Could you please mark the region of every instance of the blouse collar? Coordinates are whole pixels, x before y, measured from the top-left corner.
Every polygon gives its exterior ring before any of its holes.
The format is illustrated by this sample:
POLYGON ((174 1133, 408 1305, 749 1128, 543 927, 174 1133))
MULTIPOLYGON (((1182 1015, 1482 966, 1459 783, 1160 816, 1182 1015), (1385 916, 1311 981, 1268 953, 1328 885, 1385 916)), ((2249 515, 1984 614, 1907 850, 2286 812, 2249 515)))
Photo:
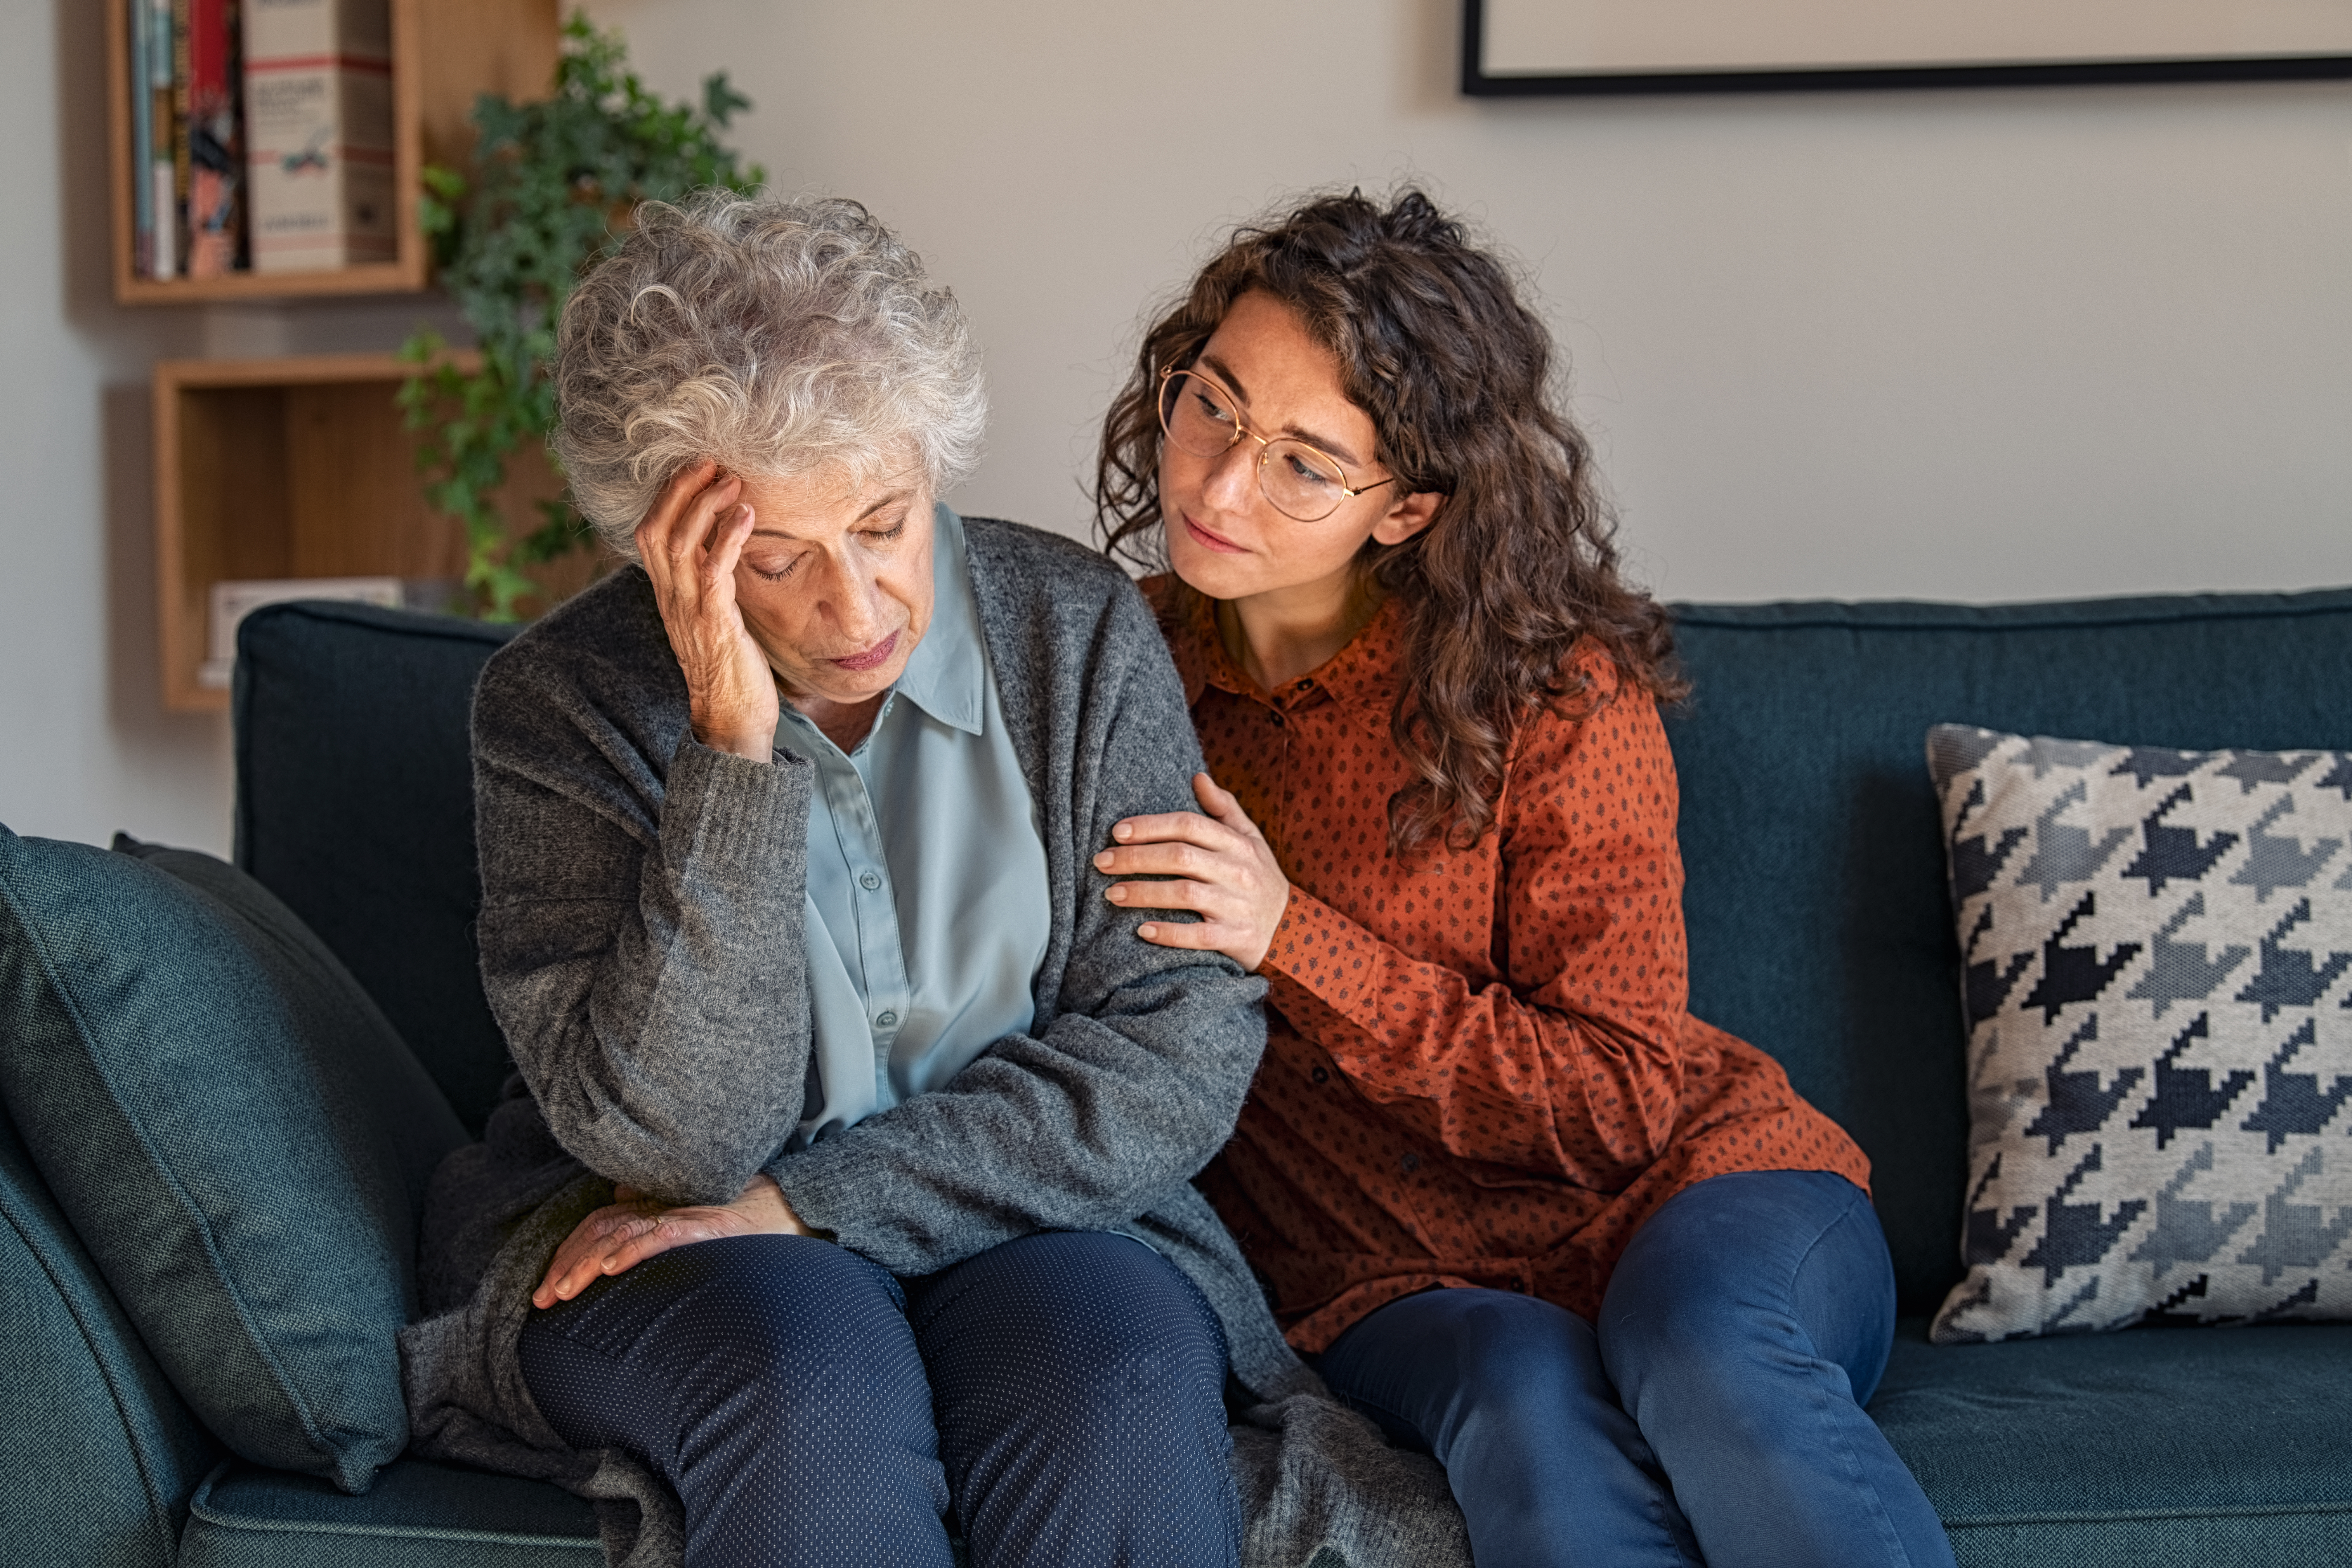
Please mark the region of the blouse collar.
POLYGON ((1256 684, 1225 648, 1215 621, 1217 601, 1184 590, 1171 573, 1149 579, 1141 585, 1158 608, 1191 707, 1210 686, 1286 712, 1326 700, 1335 702, 1377 736, 1387 733, 1398 680, 1404 628, 1403 606, 1393 597, 1385 598, 1364 627, 1324 664, 1270 693, 1256 684))
POLYGON ((917 646, 894 689, 941 722, 974 736, 982 733, 987 665, 977 605, 970 577, 962 519, 943 504, 936 504, 933 552, 934 591, 932 616, 924 637, 917 646))

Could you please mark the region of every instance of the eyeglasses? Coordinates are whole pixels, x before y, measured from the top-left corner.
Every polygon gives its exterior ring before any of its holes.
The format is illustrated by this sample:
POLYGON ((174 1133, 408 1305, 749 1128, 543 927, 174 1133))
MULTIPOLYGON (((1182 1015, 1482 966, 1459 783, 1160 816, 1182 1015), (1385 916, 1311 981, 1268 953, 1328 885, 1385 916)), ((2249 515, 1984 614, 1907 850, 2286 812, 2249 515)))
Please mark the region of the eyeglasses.
POLYGON ((1297 521, 1313 522, 1328 518, 1345 501, 1394 481, 1394 476, 1360 488, 1349 488, 1341 464, 1316 447, 1292 437, 1266 438, 1244 425, 1232 393, 1203 372, 1171 367, 1160 374, 1159 417, 1169 440, 1186 452, 1200 458, 1219 458, 1244 436, 1261 444, 1256 473, 1262 493, 1277 510, 1297 521))

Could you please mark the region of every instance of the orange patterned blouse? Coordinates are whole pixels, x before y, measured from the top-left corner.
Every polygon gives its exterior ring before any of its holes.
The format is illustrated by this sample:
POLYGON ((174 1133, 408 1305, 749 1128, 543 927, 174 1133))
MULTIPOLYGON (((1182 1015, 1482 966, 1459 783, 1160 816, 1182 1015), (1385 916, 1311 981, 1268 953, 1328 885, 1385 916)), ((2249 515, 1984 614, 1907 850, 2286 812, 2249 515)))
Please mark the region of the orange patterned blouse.
POLYGON ((1393 602, 1325 666, 1270 694, 1256 687, 1223 648, 1211 604, 1163 576, 1142 584, 1161 616, 1212 772, 1263 829, 1294 889, 1260 972, 1270 981, 1269 1044, 1234 1136, 1200 1184, 1271 1289, 1276 1314, 1294 1347, 1318 1352, 1376 1307, 1436 1284, 1529 1292, 1592 1320, 1613 1265, 1637 1227, 1674 1194, 1717 1173, 1778 1169, 1831 1171, 1866 1184, 1868 1161, 1841 1129, 1795 1094, 1780 1067, 1759 1050, 1689 1016, 1675 773, 1654 700, 1626 686, 1596 644, 1579 651, 1598 703, 1587 718, 1539 717, 1516 741, 1495 829, 1466 851, 1431 844, 1402 866, 1387 851, 1387 800, 1408 778, 1388 733, 1403 626, 1393 602))

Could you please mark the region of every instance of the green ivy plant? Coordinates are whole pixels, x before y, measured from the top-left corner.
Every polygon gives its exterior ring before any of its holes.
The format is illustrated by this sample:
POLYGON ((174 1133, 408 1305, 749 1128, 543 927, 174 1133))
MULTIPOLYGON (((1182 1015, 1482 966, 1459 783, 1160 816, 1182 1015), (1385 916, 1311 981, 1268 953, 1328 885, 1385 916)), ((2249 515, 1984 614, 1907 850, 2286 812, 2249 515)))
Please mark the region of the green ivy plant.
POLYGON ((629 68, 624 40, 576 14, 566 21, 552 96, 521 105, 485 93, 471 115, 479 135, 470 175, 436 165, 424 171, 423 226, 435 244, 441 281, 478 339, 479 369, 458 371, 437 332, 420 327, 400 351, 414 368, 397 395, 433 506, 463 522, 469 546, 465 586, 475 611, 486 620, 515 620, 517 602, 536 590, 523 567, 553 560, 588 542, 587 527, 566 498, 541 502, 541 525, 510 544, 493 499, 518 448, 544 442, 556 415, 548 369, 559 312, 581 274, 619 241, 640 201, 675 199, 699 186, 719 185, 749 192, 765 179, 758 164, 744 164, 718 139, 736 111, 750 105, 719 71, 704 80, 700 107, 663 102, 629 68))

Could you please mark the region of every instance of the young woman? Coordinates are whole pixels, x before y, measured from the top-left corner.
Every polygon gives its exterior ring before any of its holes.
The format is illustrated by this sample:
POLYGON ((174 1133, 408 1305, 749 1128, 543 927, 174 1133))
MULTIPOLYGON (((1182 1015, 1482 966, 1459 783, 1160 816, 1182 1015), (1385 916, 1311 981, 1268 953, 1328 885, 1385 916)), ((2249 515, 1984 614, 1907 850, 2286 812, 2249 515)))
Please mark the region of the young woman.
POLYGON ((1340 1396, 1445 1465, 1479 1563, 1949 1564, 1951 1552, 1925 1495, 1862 1408, 1885 1363, 1894 1313, 1892 1270, 1859 1151, 1761 1052, 1688 1016, 1675 774, 1657 708, 1680 694, 1662 607, 1622 580, 1585 442, 1549 397, 1550 341, 1500 266, 1417 192, 1382 208, 1357 195, 1317 200, 1234 239, 1150 332, 1104 432, 1096 499, 1108 545, 1144 557, 1160 543, 1173 572, 1149 584, 1213 772, 1194 781, 1204 812, 1129 818, 1097 863, 1118 881, 1112 901, 1195 910, 1200 923, 1142 922, 1144 942, 1220 951, 1269 981, 1270 1043, 1237 1131, 1202 1184, 1270 1287, 1279 1321, 1340 1396))

